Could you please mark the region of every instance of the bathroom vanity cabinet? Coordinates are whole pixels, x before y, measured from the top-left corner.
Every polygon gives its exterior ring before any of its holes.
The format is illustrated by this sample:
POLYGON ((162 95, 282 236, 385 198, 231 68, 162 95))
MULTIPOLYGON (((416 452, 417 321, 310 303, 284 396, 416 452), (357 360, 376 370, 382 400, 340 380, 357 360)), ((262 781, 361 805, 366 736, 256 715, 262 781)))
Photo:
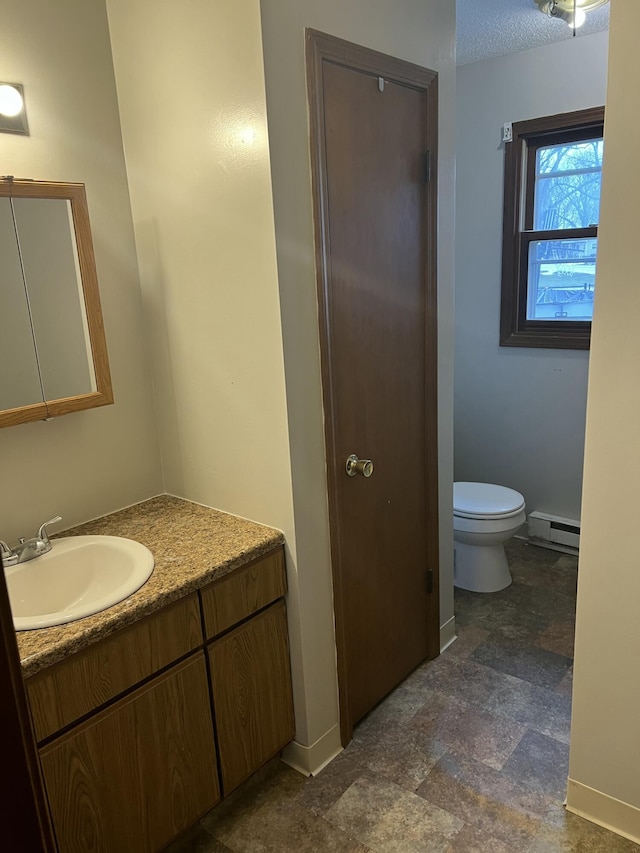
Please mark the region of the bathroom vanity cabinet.
POLYGON ((294 724, 285 602, 286 582, 283 548, 279 547, 244 566, 28 678, 26 682, 47 797, 60 853, 99 851, 125 853, 155 853, 240 784, 293 738, 294 724))
POLYGON ((294 727, 285 603, 283 599, 286 588, 283 551, 280 550, 202 590, 201 597, 207 656, 210 669, 223 792, 227 795, 293 737, 294 727), (253 613, 258 614, 248 619, 244 617, 253 613))
POLYGON ((215 751, 203 653, 199 652, 60 737, 40 750, 41 763, 55 833, 60 851, 156 851, 218 801, 219 791, 215 767, 215 751))

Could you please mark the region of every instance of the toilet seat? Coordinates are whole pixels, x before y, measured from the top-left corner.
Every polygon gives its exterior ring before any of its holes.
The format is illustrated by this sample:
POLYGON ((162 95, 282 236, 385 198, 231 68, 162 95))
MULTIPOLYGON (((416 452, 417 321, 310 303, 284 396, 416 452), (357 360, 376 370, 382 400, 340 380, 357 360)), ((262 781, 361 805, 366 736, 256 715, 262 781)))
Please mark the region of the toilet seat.
POLYGON ((470 482, 456 482, 454 486, 454 517, 464 519, 485 520, 501 520, 517 516, 524 510, 525 502, 523 496, 513 489, 493 484, 470 482))

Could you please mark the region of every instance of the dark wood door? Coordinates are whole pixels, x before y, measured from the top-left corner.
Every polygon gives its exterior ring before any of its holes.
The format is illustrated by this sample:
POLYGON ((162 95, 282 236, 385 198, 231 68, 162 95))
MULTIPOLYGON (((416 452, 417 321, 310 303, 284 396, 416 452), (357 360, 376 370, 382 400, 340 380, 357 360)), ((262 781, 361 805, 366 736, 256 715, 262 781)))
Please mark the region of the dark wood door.
POLYGON ((56 850, 45 800, 35 741, 22 674, 18 649, 4 574, 0 567, 0 698, 0 745, 3 762, 3 771, 0 777, 0 801, 2 805, 2 837, 0 848, 9 851, 28 851, 32 853, 52 853, 56 850))
POLYGON ((317 215, 321 279, 323 380, 326 411, 332 553, 334 568, 343 741, 350 739, 352 726, 426 658, 438 654, 437 560, 436 331, 435 253, 435 180, 430 180, 436 145, 435 74, 317 34, 310 34, 313 51, 311 92, 315 107, 317 215), (347 476, 345 465, 350 453, 374 462, 372 476, 347 476))

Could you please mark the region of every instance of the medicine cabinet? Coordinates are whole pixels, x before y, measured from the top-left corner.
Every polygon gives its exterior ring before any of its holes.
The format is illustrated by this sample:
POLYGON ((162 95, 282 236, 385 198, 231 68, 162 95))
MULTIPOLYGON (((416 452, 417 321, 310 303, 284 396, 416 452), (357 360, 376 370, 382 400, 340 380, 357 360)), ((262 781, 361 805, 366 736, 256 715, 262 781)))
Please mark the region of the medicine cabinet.
POLYGON ((6 177, 0 179, 0 421, 0 427, 49 418, 112 403, 113 397, 85 188, 83 184, 19 180, 6 177))

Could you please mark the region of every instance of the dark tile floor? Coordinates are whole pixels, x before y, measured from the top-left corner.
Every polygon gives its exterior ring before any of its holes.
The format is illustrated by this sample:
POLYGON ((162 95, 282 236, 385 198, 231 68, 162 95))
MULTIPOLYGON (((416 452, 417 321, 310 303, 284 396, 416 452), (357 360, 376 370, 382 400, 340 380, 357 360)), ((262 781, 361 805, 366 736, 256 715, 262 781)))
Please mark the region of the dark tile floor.
POLYGON ((456 590, 457 641, 435 661, 420 667, 356 727, 352 744, 315 778, 306 779, 275 759, 168 849, 173 853, 313 853, 330 850, 339 853, 556 853, 630 853, 640 847, 565 811, 562 805, 567 777, 577 559, 515 540, 507 546, 514 582, 507 590, 489 596, 456 590))

